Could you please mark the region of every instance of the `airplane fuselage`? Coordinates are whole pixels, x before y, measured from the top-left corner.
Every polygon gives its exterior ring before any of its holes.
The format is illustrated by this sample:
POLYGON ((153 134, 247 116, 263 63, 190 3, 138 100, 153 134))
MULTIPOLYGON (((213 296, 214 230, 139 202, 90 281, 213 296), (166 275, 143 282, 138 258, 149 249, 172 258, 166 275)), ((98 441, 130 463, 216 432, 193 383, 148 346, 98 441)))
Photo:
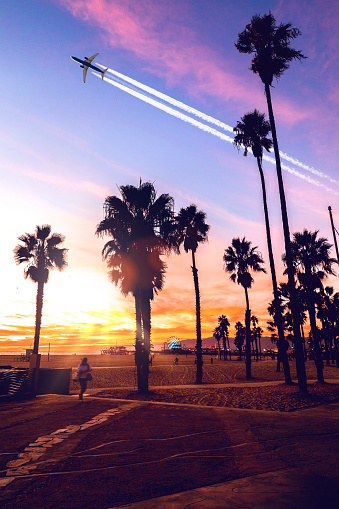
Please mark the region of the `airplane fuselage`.
POLYGON ((101 69, 97 67, 85 60, 82 60, 76 57, 72 56, 71 55, 71 59, 72 59, 80 64, 81 64, 82 67, 87 67, 92 69, 100 73, 102 73, 102 69, 101 69))

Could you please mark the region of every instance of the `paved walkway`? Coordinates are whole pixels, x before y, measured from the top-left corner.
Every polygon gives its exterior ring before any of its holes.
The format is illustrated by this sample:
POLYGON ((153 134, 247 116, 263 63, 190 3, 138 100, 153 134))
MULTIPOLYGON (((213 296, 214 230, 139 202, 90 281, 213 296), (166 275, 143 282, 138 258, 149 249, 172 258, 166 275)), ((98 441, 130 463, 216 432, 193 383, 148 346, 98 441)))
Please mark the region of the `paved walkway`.
POLYGON ((107 399, 93 398, 88 395, 82 404, 75 396, 46 395, 27 401, 3 402, 0 411, 0 494, 1 508, 45 508, 94 507, 98 509, 122 507, 141 509, 225 508, 230 509, 258 508, 273 509, 331 509, 337 507, 339 480, 338 454, 339 404, 335 403, 301 411, 285 413, 107 399))

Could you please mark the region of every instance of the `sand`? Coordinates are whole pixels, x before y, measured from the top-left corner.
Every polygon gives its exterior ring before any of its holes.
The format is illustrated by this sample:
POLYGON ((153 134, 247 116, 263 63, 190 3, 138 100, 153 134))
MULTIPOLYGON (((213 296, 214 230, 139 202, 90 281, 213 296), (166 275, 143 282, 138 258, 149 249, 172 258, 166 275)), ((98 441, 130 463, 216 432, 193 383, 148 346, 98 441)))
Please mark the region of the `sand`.
MULTIPOLYGON (((334 381, 330 384, 309 384, 309 396, 300 396, 297 385, 291 387, 285 386, 283 371, 276 373, 276 361, 268 359, 252 363, 252 382, 270 382, 277 381, 282 383, 272 387, 246 387, 245 366, 244 361, 232 360, 225 361, 213 358, 213 365, 210 361, 211 356, 204 356, 203 377, 204 387, 181 387, 195 384, 196 369, 194 356, 178 355, 179 365, 174 364, 175 355, 156 354, 149 375, 149 386, 151 394, 144 396, 137 394, 136 370, 133 355, 118 356, 104 355, 88 355, 88 360, 93 368, 93 380, 87 384, 89 389, 103 389, 97 394, 101 397, 140 399, 169 402, 270 410, 289 411, 339 400, 339 384, 335 383, 339 378, 339 369, 334 365, 324 367, 324 379, 334 381), (207 387, 212 384, 232 384, 234 387, 207 387)), ((41 362, 42 368, 71 368, 75 370, 83 357, 76 355, 50 355, 49 360, 43 354, 41 362)), ((28 367, 28 362, 14 361, 14 356, 0 356, 0 365, 28 367)), ((306 361, 306 369, 308 380, 316 380, 316 369, 313 361, 306 361)), ((297 380, 295 362, 291 360, 290 365, 292 379, 297 380)), ((78 383, 70 381, 70 393, 78 392, 78 383)))

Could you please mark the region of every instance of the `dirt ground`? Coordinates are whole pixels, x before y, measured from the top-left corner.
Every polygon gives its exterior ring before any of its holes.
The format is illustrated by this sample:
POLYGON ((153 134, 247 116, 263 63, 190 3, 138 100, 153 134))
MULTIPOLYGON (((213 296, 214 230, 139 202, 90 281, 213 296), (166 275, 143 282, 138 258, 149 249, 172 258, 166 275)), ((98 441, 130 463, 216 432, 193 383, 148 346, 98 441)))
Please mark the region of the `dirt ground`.
MULTIPOLYGON (((150 394, 143 396, 137 394, 137 378, 133 355, 120 356, 100 355, 88 357, 89 362, 93 368, 93 380, 87 384, 89 390, 99 389, 98 396, 115 398, 204 405, 211 406, 241 408, 287 412, 303 408, 308 408, 339 400, 339 370, 333 365, 324 367, 324 379, 334 383, 328 384, 309 383, 309 396, 303 396, 299 393, 298 386, 285 386, 283 371, 276 373, 276 361, 268 359, 252 363, 252 384, 271 382, 282 382, 274 386, 252 387, 245 386, 248 382, 245 375, 245 364, 235 359, 223 361, 214 357, 211 364, 211 356, 204 356, 203 375, 203 387, 195 388, 196 368, 194 356, 178 355, 179 363, 175 365, 175 355, 156 354, 150 367, 149 382, 150 394), (224 383, 232 386, 223 387, 224 383)), ((71 355, 51 355, 48 361, 47 356, 42 356, 41 368, 72 368, 74 372, 81 361, 81 356, 71 355)), ((2 365, 24 366, 29 364, 13 360, 13 356, 1 356, 0 361, 2 365)), ((307 376, 309 380, 316 380, 316 369, 313 361, 306 361, 307 376)), ((75 395, 79 390, 78 382, 70 381, 70 393, 75 395)), ((290 365, 292 379, 297 380, 295 362, 291 360, 290 365)))

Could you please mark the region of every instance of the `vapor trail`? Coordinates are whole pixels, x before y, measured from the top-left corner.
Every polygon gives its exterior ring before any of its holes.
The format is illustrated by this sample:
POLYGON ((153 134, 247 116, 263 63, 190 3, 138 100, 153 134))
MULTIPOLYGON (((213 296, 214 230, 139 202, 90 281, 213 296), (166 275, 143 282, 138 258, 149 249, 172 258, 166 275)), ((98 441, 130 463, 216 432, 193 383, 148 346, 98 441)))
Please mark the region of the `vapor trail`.
MULTIPOLYGON (((168 106, 134 89, 119 82, 112 80, 105 76, 104 77, 104 81, 151 105, 163 111, 192 125, 221 139, 230 143, 233 143, 234 139, 227 135, 199 121, 192 118, 187 115, 168 106)), ((280 166, 286 171, 312 184, 327 190, 335 194, 339 194, 334 190, 326 186, 320 182, 283 164, 280 166)), ((268 156, 264 155, 263 158, 274 165, 276 160, 268 156)), ((93 74, 101 79, 101 75, 92 71, 93 74)))
MULTIPOLYGON (((201 122, 192 118, 187 115, 141 93, 118 82, 114 81, 110 79, 105 76, 103 80, 122 90, 139 99, 164 111, 169 114, 178 118, 202 130, 220 138, 221 139, 233 143, 233 138, 232 138, 201 122)), ((101 78, 101 76, 97 73, 93 72, 94 75, 101 78)))
MULTIPOLYGON (((109 68, 108 72, 128 83, 168 103, 189 113, 194 115, 199 118, 203 120, 213 124, 229 132, 233 132, 233 128, 230 126, 204 113, 181 102, 173 98, 137 81, 109 68)), ((98 64, 101 68, 106 68, 100 64, 98 64)))
MULTIPOLYGON (((233 133, 233 128, 229 125, 181 102, 148 86, 112 69, 108 68, 108 72, 127 83, 142 90, 147 93, 152 95, 180 109, 205 121, 217 126, 226 131, 233 133)), ((283 152, 279 151, 281 158, 319 177, 327 179, 331 182, 339 185, 339 181, 334 179, 320 171, 303 163, 283 152)), ((107 68, 101 64, 98 64, 101 68, 107 68)))
MULTIPOLYGON (((290 173, 318 187, 320 187, 327 191, 329 191, 336 195, 339 195, 339 193, 333 189, 320 182, 317 180, 310 177, 309 176, 299 172, 296 170, 282 163, 281 168, 290 173)), ((275 159, 265 154, 263 154, 263 159, 275 165, 276 163, 275 159)))
POLYGON ((310 172, 315 175, 319 176, 319 177, 328 179, 331 183, 339 184, 339 181, 327 175, 322 172, 311 167, 288 155, 280 151, 279 152, 281 157, 291 163, 305 170, 310 172))

